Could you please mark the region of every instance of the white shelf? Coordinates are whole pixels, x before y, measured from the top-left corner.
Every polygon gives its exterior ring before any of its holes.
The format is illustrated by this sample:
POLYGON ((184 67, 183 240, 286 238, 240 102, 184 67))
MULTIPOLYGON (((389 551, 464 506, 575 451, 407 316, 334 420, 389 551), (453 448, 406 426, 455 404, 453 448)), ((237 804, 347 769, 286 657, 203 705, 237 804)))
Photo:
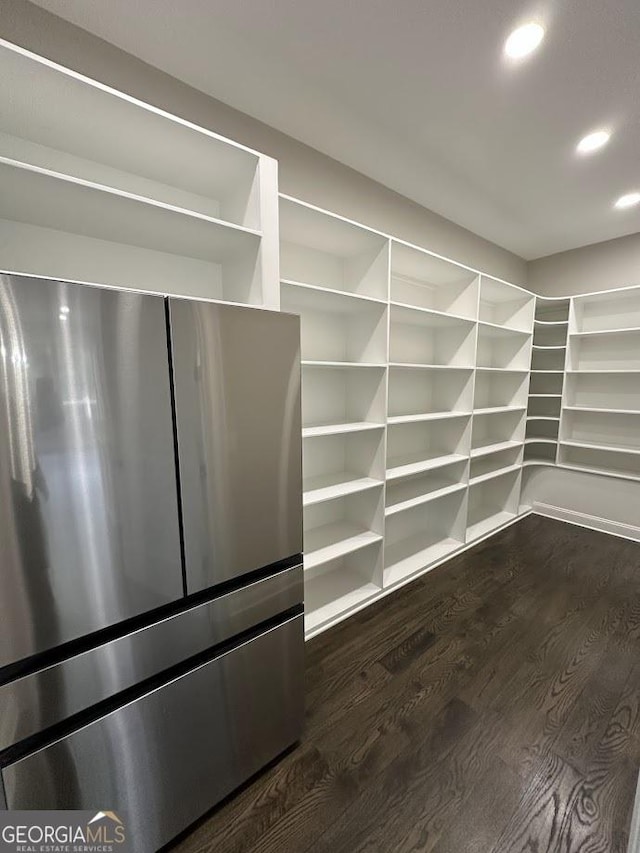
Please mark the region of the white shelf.
POLYGON ((534 439, 526 443, 524 452, 523 465, 544 464, 544 465, 555 464, 556 457, 558 448, 557 441, 553 440, 538 439, 534 439))
POLYGON ((527 334, 532 332, 535 304, 535 297, 527 291, 483 275, 480 282, 479 319, 483 324, 527 334))
POLYGON ((569 354, 567 364, 570 369, 579 371, 598 370, 623 371, 631 369, 640 369, 640 330, 635 330, 626 334, 615 332, 604 334, 575 335, 570 338, 569 354))
POLYGON ((391 481, 430 471, 458 462, 465 461, 468 457, 459 453, 453 453, 428 456, 418 452, 402 456, 398 456, 388 460, 387 473, 387 480, 391 481))
POLYGON ((539 348, 532 351, 532 360, 531 369, 537 372, 543 370, 553 370, 564 374, 565 352, 564 348, 554 349, 549 348, 541 349, 539 348))
POLYGON ((508 330, 498 327, 493 327, 482 323, 478 325, 477 346, 477 368, 497 368, 505 370, 520 370, 528 372, 530 363, 531 334, 514 330, 508 330))
POLYGON ((358 432, 362 432, 368 430, 379 430, 384 429, 384 424, 368 422, 355 422, 351 423, 343 423, 329 424, 303 428, 302 432, 303 438, 309 438, 358 432))
POLYGON ((484 320, 478 320, 478 325, 484 329, 487 335, 492 335, 498 338, 502 338, 518 336, 530 337, 532 334, 532 329, 523 329, 515 328, 484 320))
POLYGON ((385 526, 384 573, 384 583, 385 587, 401 581, 422 570, 463 544, 466 509, 466 486, 425 503, 418 504, 387 517, 385 526))
POLYGON ((304 567, 305 571, 313 569, 322 564, 334 560, 381 541, 381 535, 348 521, 341 521, 323 525, 322 527, 305 530, 304 537, 304 567))
POLYGON ((184 207, 239 224, 256 225, 260 215, 260 189, 256 180, 262 159, 258 154, 193 124, 4 42, 0 54, 0 78, 2 90, 2 138, 0 152, 7 156, 16 156, 15 151, 41 167, 64 172, 79 179, 108 184, 123 191, 152 196, 157 201, 184 207))
POLYGON ((435 323, 439 324, 440 320, 449 320, 471 325, 475 324, 475 320, 467 316, 454 314, 449 312, 410 304, 405 302, 394 301, 392 300, 390 304, 396 315, 396 321, 410 324, 415 323, 419 325, 425 324, 430 326, 435 323))
POLYGON ((459 319, 449 316, 391 304, 390 311, 389 340, 389 361, 395 363, 473 367, 475 346, 475 321, 467 319, 459 319))
MULTIPOLYGON (((318 275, 312 279, 298 277, 282 291, 311 292, 315 311, 324 311, 326 300, 335 300, 334 318, 348 309, 340 307, 348 301, 352 317, 380 306, 381 325, 372 327, 381 354, 384 334, 388 361, 380 355, 367 358, 358 351, 355 388, 371 382, 377 369, 383 381, 383 390, 345 412, 344 421, 324 427, 310 423, 305 436, 329 429, 379 427, 375 462, 364 460, 364 451, 349 450, 359 461, 348 475, 348 455, 337 449, 335 465, 326 453, 313 470, 318 477, 306 480, 305 505, 330 514, 315 516, 312 529, 329 531, 327 549, 311 559, 312 582, 326 585, 334 600, 314 607, 313 625, 325 625, 419 574, 463 548, 517 519, 521 509, 520 491, 522 466, 562 464, 562 453, 575 453, 575 469, 593 458, 597 468, 625 466, 640 480, 640 448, 611 445, 632 429, 624 418, 640 413, 623 377, 640 375, 640 357, 637 369, 629 370, 624 349, 611 343, 640 333, 632 316, 617 340, 611 329, 578 330, 569 299, 546 303, 523 290, 442 262, 391 238, 388 300, 346 280, 336 289, 330 274, 321 281, 319 273, 326 260, 307 253, 302 260, 318 275), (337 591, 335 563, 366 553, 370 545, 377 556, 364 556, 357 572, 346 571, 345 595, 337 591), (608 434, 600 422, 586 418, 619 418, 606 446, 591 440, 608 434), (617 377, 612 387, 596 377, 600 372, 617 377), (569 367, 567 388, 563 388, 565 351, 569 367), (345 508, 333 511, 334 502, 345 499, 345 508), (348 501, 364 502, 364 509, 351 506, 348 501), (562 423, 563 442, 555 435, 562 423), (565 341, 569 328, 578 332, 565 341), (330 580, 316 582, 316 573, 330 580)), ((304 358, 305 377, 334 369, 348 371, 353 361, 317 352, 304 358)), ((318 420, 332 395, 314 392, 318 420)), ((334 327, 330 321, 316 338, 323 343, 334 327)), ((331 248, 324 236, 325 246, 315 245, 314 252, 329 252, 331 248)), ((287 249, 288 263, 295 265, 295 251, 287 249)), ((339 421, 339 413, 329 412, 327 419, 339 421)), ((384 253, 371 261, 377 265, 384 253)))
POLYGON ((628 480, 640 481, 640 453, 612 447, 589 445, 583 442, 566 441, 560 443, 558 462, 560 466, 583 472, 602 474, 628 480))
POLYGON ((475 367, 468 365, 440 364, 401 362, 389 362, 388 368, 400 370, 413 370, 436 371, 459 371, 471 373, 475 367))
POLYGON ((596 465, 583 465, 565 462, 557 462, 559 468, 576 471, 582 473, 596 474, 636 482, 640 482, 640 471, 636 474, 632 474, 596 465))
POLYGON ((214 262, 236 257, 261 238, 261 231, 226 222, 217 218, 104 185, 72 177, 64 174, 0 156, 0 217, 125 244, 129 244, 214 262))
POLYGON ((338 290, 282 279, 281 284, 282 292, 288 294, 288 300, 291 304, 312 310, 341 315, 359 314, 367 310, 383 311, 386 307, 386 301, 338 290))
POLYGON ((380 364, 387 363, 387 317, 384 303, 373 300, 363 300, 344 293, 283 285, 281 289, 281 311, 300 315, 301 331, 301 354, 304 361, 380 364))
POLYGON ((529 374, 529 368, 515 368, 493 367, 483 366, 479 365, 475 368, 477 372, 494 372, 500 374, 529 374))
POLYGON ((523 408, 500 412, 494 412, 478 415, 474 413, 472 427, 471 456, 483 455, 486 447, 494 447, 507 448, 510 441, 522 444, 524 436, 526 422, 525 418, 526 410, 523 408))
POLYGON ((640 412, 640 383, 637 374, 572 374, 567 377, 564 405, 565 411, 574 411, 613 412, 621 414, 640 412))
POLYGON ((432 536, 428 534, 420 534, 391 546, 387 547, 385 557, 386 562, 384 576, 385 587, 389 587, 423 571, 430 566, 444 559, 463 546, 461 541, 448 537, 434 541, 432 536))
POLYGON ((470 542, 483 536, 497 529, 517 517, 516 512, 502 510, 498 510, 473 523, 467 529, 467 542, 470 542))
POLYGON ((560 439, 559 443, 565 446, 616 453, 635 455, 640 455, 640 448, 633 448, 622 445, 615 445, 600 443, 583 441, 571 439, 560 439))
POLYGON ((470 462, 469 471, 469 484, 474 484, 512 470, 518 469, 522 458, 523 449, 523 445, 520 444, 514 447, 505 448, 497 452, 473 457, 470 462))
POLYGON ((308 506, 383 486, 384 482, 368 477, 361 477, 345 471, 340 473, 314 476, 305 479, 303 487, 303 505, 308 506))
POLYGON ((376 368, 342 367, 331 369, 324 367, 307 366, 303 369, 302 382, 302 428, 310 428, 353 423, 365 423, 384 424, 385 418, 386 375, 384 371, 376 368))
POLYGON ((492 471, 487 472, 470 478, 469 483, 470 486, 491 480, 499 476, 502 476, 519 470, 521 464, 517 463, 492 471))
POLYGON ((554 422, 545 422, 535 425, 531 425, 531 429, 529 429, 525 436, 525 444, 527 439, 530 439, 534 441, 540 441, 544 439, 548 439, 557 443, 559 430, 559 420, 554 422))
POLYGON ((567 374, 582 375, 601 374, 612 375, 640 374, 640 368, 624 369, 619 369, 597 368, 593 369, 585 368, 573 369, 569 368, 565 371, 567 374))
POLYGON ((332 304, 342 306, 343 308, 352 304, 353 310, 357 310, 359 305, 363 305, 370 304, 386 306, 386 300, 357 293, 331 288, 321 287, 323 286, 287 279, 281 279, 281 286, 297 289, 302 293, 312 294, 311 299, 317 298, 316 305, 321 305, 332 304), (345 300, 354 300, 353 304, 343 300, 345 300))
POLYGON ((636 415, 640 415, 640 409, 620 409, 604 407, 578 406, 564 405, 564 411, 587 412, 609 414, 636 415))
POLYGON ((477 312, 479 281, 478 274, 464 267, 437 257, 423 250, 392 240, 391 253, 391 275, 390 290, 391 300, 398 303, 442 312, 451 315, 474 319, 477 312))
POLYGON ((611 336, 624 335, 628 333, 640 334, 640 327, 637 326, 614 329, 602 329, 586 331, 569 331, 570 337, 575 338, 599 336, 611 336))
POLYGON ((573 301, 573 332, 578 333, 593 333, 616 334, 620 332, 624 334, 627 330, 640 330, 640 288, 635 287, 593 294, 587 294, 575 297, 573 301))
POLYGON ((486 415, 511 412, 522 412, 526 410, 526 405, 518 405, 516 406, 501 406, 480 408, 474 409, 473 414, 476 415, 486 415))
POLYGON ((308 636, 322 626, 331 624, 345 614, 353 611, 381 593, 381 587, 370 581, 366 581, 356 570, 334 570, 336 571, 315 577, 305 577, 305 631, 308 636))
POLYGON ((533 344, 534 350, 561 350, 565 350, 567 346, 567 326, 541 326, 537 325, 534 327, 533 344))
POLYGON ((404 423, 421 420, 427 420, 470 415, 472 407, 472 372, 456 372, 449 374, 438 371, 426 371, 404 370, 395 368, 390 370, 388 384, 388 423, 404 423))
POLYGON ((565 410, 562 418, 561 443, 570 446, 604 450, 612 452, 630 454, 640 454, 640 425, 637 412, 623 413, 565 410))
POLYGON ((465 412, 449 411, 451 412, 442 412, 426 413, 414 415, 410 415, 392 416, 388 418, 388 424, 391 425, 437 421, 459 418, 467 418, 471 417, 471 411, 465 412))
POLYGON ((544 297, 537 295, 535 309, 535 322, 545 324, 567 324, 569 319, 570 301, 568 297, 564 298, 544 297))
POLYGON ((430 491, 402 500, 389 504, 389 496, 387 499, 387 505, 385 509, 385 516, 389 517, 395 515, 400 512, 406 511, 438 499, 447 495, 460 491, 466 490, 468 484, 464 483, 449 483, 445 481, 438 481, 430 484, 435 487, 430 491))
POLYGON ((529 389, 530 397, 541 394, 552 395, 557 395, 561 397, 563 389, 564 379, 564 375, 561 373, 548 374, 536 372, 531 372, 530 376, 529 389))
POLYGON ((280 256, 281 278, 287 281, 306 283, 330 291, 369 297, 386 302, 388 291, 389 242, 386 237, 344 218, 288 197, 280 197, 280 256))
POLYGON ((503 441, 495 442, 472 448, 470 456, 473 459, 522 446, 523 442, 522 440, 507 440, 503 441))
POLYGON ((259 231, 224 222, 208 216, 65 175, 0 158, 0 225, 3 243, 2 268, 18 273, 131 288, 153 292, 205 297, 246 304, 265 304, 260 270, 261 238, 259 231))
POLYGON ((305 359, 300 362, 303 367, 335 369, 342 368, 350 368, 382 369, 386 369, 386 364, 382 363, 359 362, 343 361, 329 361, 305 359))
POLYGON ((474 394, 474 413, 526 408, 527 400, 527 374, 491 372, 476 374, 474 394))

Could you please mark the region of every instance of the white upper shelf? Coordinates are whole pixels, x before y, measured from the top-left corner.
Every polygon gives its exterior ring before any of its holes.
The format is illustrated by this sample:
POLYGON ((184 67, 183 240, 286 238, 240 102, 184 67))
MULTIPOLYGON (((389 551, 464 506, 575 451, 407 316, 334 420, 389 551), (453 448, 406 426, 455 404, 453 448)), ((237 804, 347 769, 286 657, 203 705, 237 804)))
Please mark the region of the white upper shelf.
POLYGON ((571 337, 582 337, 605 336, 611 336, 624 335, 628 333, 640 334, 640 326, 630 326, 613 329, 600 329, 594 330, 570 331, 569 333, 571 337))
POLYGON ((295 282, 287 280, 282 280, 283 295, 286 294, 286 302, 308 310, 347 315, 359 314, 364 311, 374 310, 380 313, 386 308, 386 302, 375 298, 365 297, 343 291, 295 282))
POLYGON ((338 289, 328 288, 313 284, 285 279, 281 279, 281 285, 290 289, 292 293, 298 292, 308 294, 309 303, 321 310, 333 304, 337 305, 343 310, 352 310, 357 311, 358 307, 362 308, 370 304, 386 306, 386 300, 338 289), (345 299, 356 300, 350 303, 343 300, 345 299), (312 304, 313 297, 311 293, 315 295, 315 300, 312 304))
POLYGON ((259 246, 260 232, 220 221, 215 218, 39 168, 31 165, 0 157, 0 214, 2 218, 128 245, 136 246, 216 263, 233 260, 259 246))
POLYGON ((0 153, 12 158, 18 149, 36 165, 99 183, 107 183, 121 190, 154 197, 157 201, 188 208, 206 215, 254 228, 259 228, 259 201, 255 178, 261 156, 208 131, 0 40, 0 101, 3 105, 0 153))

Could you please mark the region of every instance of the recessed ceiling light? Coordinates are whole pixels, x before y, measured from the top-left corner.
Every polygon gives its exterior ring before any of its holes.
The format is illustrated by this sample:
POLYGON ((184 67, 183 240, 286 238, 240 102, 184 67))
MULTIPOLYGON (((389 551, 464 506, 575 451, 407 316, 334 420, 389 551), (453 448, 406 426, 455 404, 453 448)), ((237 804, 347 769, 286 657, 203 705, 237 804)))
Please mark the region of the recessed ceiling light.
POLYGON ((632 207, 636 205, 640 204, 640 192, 634 192, 621 196, 615 203, 615 207, 620 209, 624 209, 632 207))
POLYGON ((519 59, 525 57, 536 49, 542 41, 545 33, 544 29, 540 24, 532 22, 519 27, 510 34, 505 43, 504 50, 506 55, 512 59, 519 59))
POLYGON ((593 152, 601 148, 608 143, 611 135, 609 131, 605 130, 599 130, 589 134, 580 140, 577 146, 578 153, 585 154, 593 152))

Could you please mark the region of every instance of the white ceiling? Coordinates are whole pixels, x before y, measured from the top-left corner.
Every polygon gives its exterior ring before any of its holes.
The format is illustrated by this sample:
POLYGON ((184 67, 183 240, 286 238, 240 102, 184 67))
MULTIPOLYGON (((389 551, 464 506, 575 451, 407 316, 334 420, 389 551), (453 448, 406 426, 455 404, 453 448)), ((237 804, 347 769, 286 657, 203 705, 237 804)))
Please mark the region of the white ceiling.
POLYGON ((612 210, 612 202, 620 195, 640 188, 640 0, 419 0, 188 0, 35 0, 40 5, 184 81, 310 145, 527 259, 640 231, 640 207, 626 211, 612 210), (501 52, 504 39, 514 27, 530 19, 539 19, 548 29, 541 50, 518 65, 506 63, 501 52), (582 135, 604 125, 615 132, 608 148, 587 158, 577 158, 573 148, 582 135))

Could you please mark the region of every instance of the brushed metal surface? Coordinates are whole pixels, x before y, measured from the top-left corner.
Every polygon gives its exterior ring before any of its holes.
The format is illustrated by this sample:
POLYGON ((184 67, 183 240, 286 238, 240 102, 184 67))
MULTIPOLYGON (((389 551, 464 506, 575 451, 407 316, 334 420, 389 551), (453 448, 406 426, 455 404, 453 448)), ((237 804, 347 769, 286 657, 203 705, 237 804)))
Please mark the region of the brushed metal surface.
POLYGON ((0 667, 171 601, 182 596, 174 453, 164 303, 161 298, 20 276, 0 275, 0 599, 4 611, 0 626, 0 667))
POLYGON ((135 850, 147 853, 159 848, 300 737, 303 717, 303 616, 298 616, 57 742, 2 770, 9 809, 113 809, 123 818, 135 850))
POLYGON ((302 552, 300 365, 299 317, 254 309, 171 298, 170 303, 179 453, 184 515, 187 585, 190 593, 302 552))
POLYGON ((300 565, 240 589, 85 652, 0 687, 0 750, 5 748, 152 676, 303 602, 303 573, 300 565))

